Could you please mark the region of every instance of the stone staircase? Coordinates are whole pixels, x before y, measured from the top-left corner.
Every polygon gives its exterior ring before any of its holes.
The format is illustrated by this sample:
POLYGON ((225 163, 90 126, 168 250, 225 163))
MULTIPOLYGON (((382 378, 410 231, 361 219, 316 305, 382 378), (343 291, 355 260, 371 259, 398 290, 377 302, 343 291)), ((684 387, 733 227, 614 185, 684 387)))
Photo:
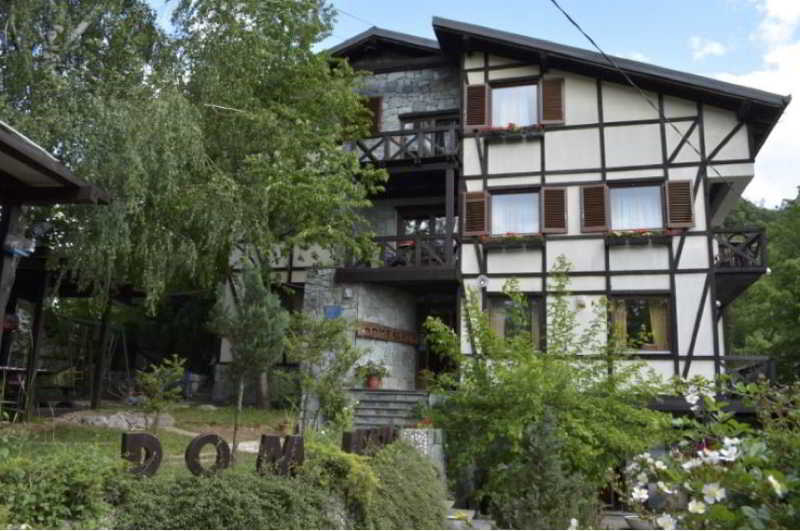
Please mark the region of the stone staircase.
POLYGON ((350 392, 352 397, 357 402, 354 414, 354 428, 369 428, 389 425, 402 426, 414 426, 420 419, 414 413, 414 409, 419 402, 427 406, 428 393, 423 391, 383 390, 375 390, 354 389, 350 392))

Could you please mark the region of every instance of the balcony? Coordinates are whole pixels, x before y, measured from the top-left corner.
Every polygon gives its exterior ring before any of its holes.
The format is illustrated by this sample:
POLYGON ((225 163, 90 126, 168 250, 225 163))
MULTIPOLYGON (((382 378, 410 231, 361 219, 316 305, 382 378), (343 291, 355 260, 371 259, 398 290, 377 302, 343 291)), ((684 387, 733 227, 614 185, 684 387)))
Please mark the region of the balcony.
POLYGON ((723 306, 731 302, 752 284, 758 280, 760 276, 767 272, 767 254, 766 235, 764 230, 760 228, 749 228, 740 230, 718 229, 714 230, 714 236, 716 243, 716 251, 714 259, 717 298, 723 306))
POLYGON ((384 236, 374 238, 379 250, 371 260, 352 261, 344 267, 337 269, 336 282, 373 282, 393 284, 425 284, 433 282, 456 282, 459 278, 458 255, 460 241, 457 235, 436 234, 436 235, 421 234, 397 236, 384 236))
POLYGON ((360 163, 370 163, 380 166, 409 164, 418 164, 456 158, 459 152, 459 146, 458 129, 456 123, 446 126, 381 132, 378 136, 362 139, 351 143, 349 147, 357 152, 360 163))

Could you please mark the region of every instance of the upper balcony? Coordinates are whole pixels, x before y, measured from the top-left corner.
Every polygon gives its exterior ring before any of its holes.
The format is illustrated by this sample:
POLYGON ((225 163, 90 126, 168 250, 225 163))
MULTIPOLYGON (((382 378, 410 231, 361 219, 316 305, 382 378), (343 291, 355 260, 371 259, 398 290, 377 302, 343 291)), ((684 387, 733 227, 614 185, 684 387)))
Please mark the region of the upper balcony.
POLYGON ((336 277, 337 282, 368 282, 414 284, 425 284, 433 282, 456 282, 460 277, 458 260, 460 240, 456 234, 418 234, 394 236, 382 236, 374 238, 379 250, 372 259, 356 261, 351 260, 345 267, 341 267, 337 270, 336 277))
POLYGON ((401 130, 380 132, 377 136, 361 139, 350 143, 348 148, 357 152, 361 163, 371 163, 377 166, 390 168, 396 166, 429 164, 439 162, 452 162, 458 159, 460 145, 458 133, 460 127, 455 123, 444 126, 417 128, 406 128, 401 130))
POLYGON ((758 280, 760 276, 767 272, 767 241, 764 229, 760 228, 746 228, 742 229, 714 229, 715 247, 714 262, 717 298, 723 306, 731 302, 752 284, 758 280))

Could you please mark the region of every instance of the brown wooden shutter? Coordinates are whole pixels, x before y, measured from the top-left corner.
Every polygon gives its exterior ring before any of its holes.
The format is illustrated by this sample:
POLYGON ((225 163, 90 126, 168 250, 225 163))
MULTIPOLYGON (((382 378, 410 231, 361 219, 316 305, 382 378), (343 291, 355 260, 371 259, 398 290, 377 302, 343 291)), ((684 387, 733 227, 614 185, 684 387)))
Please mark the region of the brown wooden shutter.
POLYGON ((582 207, 582 232, 602 232, 608 230, 608 213, 607 186, 602 185, 586 185, 581 188, 582 199, 581 203, 582 207))
POLYGON ((487 126, 489 122, 488 115, 488 104, 487 91, 488 89, 486 85, 470 85, 466 87, 465 108, 465 124, 466 128, 478 128, 487 126))
POLYGON ((551 79, 544 79, 540 82, 541 86, 540 97, 541 95, 541 116, 540 123, 545 124, 560 123, 564 123, 564 104, 563 100, 564 82, 563 78, 553 78, 551 79))
POLYGON ((382 116, 382 97, 369 97, 367 103, 367 107, 372 114, 372 123, 370 131, 370 135, 374 137, 380 135, 381 125, 380 127, 382 116))
POLYGON ((477 236, 487 234, 489 230, 488 225, 488 206, 489 198, 488 193, 484 191, 478 192, 465 192, 462 194, 463 212, 463 236, 477 236))
POLYGON ((542 233, 563 233, 567 232, 567 209, 566 188, 558 188, 553 187, 542 189, 542 233))
POLYGON ((669 228, 688 228, 694 225, 693 213, 692 184, 691 180, 681 180, 679 181, 670 181, 666 183, 666 195, 667 224, 669 228))

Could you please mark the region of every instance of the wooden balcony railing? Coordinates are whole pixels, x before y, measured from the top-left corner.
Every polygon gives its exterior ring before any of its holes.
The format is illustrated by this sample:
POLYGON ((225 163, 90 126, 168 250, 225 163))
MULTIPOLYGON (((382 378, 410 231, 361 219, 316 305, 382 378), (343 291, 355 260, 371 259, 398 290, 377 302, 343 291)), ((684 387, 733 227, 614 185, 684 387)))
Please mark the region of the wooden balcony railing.
POLYGON ((375 237, 379 249, 378 255, 371 260, 363 260, 349 265, 349 267, 366 268, 455 268, 458 260, 458 248, 460 243, 456 235, 441 234, 437 235, 418 234, 414 235, 392 236, 375 237))
POLYGON ((734 382, 749 383, 757 382, 762 377, 770 381, 774 381, 776 376, 776 369, 774 360, 764 356, 721 356, 720 360, 725 373, 731 376, 734 382))
POLYGON ((722 269, 766 268, 767 264, 767 255, 766 236, 764 230, 759 228, 750 228, 746 229, 735 230, 719 229, 713 231, 718 247, 715 259, 715 267, 722 269))
POLYGON ((376 164, 395 161, 407 161, 420 162, 424 159, 438 157, 457 156, 459 144, 456 125, 449 126, 418 129, 409 129, 381 132, 378 136, 355 141, 349 148, 358 151, 359 161, 363 163, 370 162, 376 164))

